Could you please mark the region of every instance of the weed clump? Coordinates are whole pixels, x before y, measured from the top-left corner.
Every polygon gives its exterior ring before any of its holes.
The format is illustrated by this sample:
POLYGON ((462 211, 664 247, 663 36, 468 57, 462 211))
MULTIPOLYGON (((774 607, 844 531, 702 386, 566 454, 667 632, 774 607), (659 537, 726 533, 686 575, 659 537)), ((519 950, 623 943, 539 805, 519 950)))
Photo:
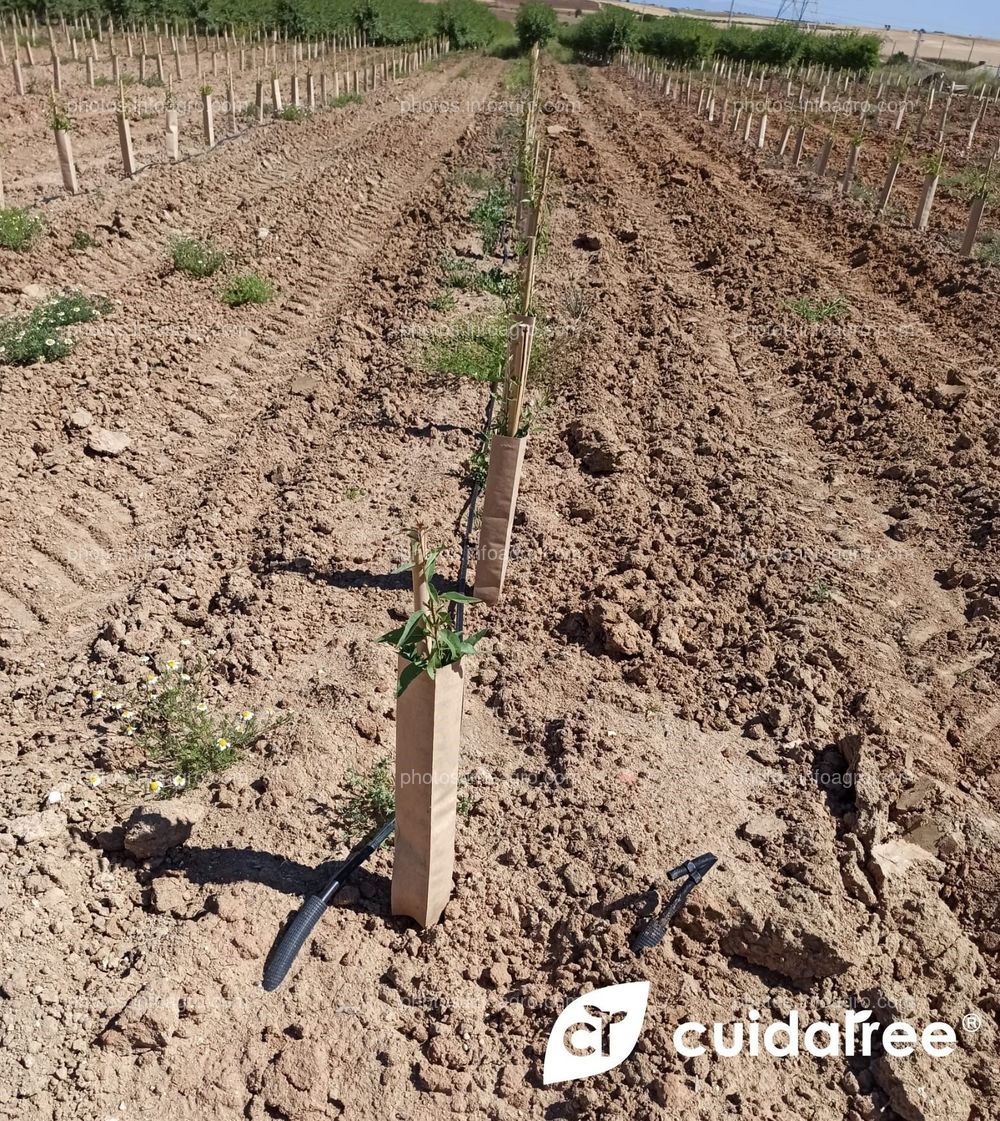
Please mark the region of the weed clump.
POLYGON ((816 323, 840 319, 846 316, 849 310, 846 302, 843 297, 839 295, 828 300, 813 299, 806 297, 786 301, 785 306, 805 320, 810 323, 816 323))
POLYGON ((44 220, 39 216, 31 214, 27 208, 2 208, 0 212, 0 248, 23 252, 31 248, 41 234, 44 227, 44 220))
POLYGON ((270 281, 256 274, 241 274, 231 278, 222 292, 222 300, 231 307, 236 307, 248 304, 262 304, 272 300, 274 293, 274 287, 270 281))
POLYGON ((208 663, 197 657, 188 661, 179 658, 153 662, 141 685, 112 704, 112 711, 124 733, 140 745, 149 763, 164 770, 169 779, 165 782, 155 779, 148 785, 152 793, 167 796, 225 770, 239 760, 245 752, 288 718, 276 718, 269 709, 261 720, 253 710, 245 709, 235 716, 213 713, 204 697, 204 680, 208 663))
POLYGON ((74 324, 94 321, 111 311, 111 303, 102 297, 89 297, 80 292, 73 292, 50 299, 24 316, 15 316, 0 320, 0 364, 13 365, 26 365, 57 360, 70 354, 74 340, 64 330, 74 324))
POLYGON ((395 815, 394 781, 389 756, 378 759, 365 773, 349 770, 344 779, 349 796, 337 813, 337 823, 344 833, 349 843, 354 843, 381 827, 395 815))
POLYGON ((278 119, 291 122, 301 122, 305 120, 310 116, 309 112, 306 108, 292 104, 283 107, 277 115, 278 119))
POLYGON ((352 104, 360 104, 363 99, 361 95, 357 93, 345 93, 329 98, 328 103, 330 108, 342 108, 352 104))
POLYGON ((171 258, 174 269, 198 278, 205 278, 211 276, 221 268, 225 261, 225 255, 208 243, 204 243, 192 238, 177 238, 171 244, 171 258))

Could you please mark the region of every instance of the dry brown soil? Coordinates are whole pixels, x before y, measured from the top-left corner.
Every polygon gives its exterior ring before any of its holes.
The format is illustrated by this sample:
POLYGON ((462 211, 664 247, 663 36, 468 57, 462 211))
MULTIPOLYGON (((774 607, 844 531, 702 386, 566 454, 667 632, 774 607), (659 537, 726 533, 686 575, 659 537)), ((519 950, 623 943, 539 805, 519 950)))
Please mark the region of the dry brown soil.
POLYGON ((497 611, 469 611, 494 634, 469 673, 462 761, 473 810, 460 825, 454 897, 438 927, 422 932, 388 913, 391 848, 380 852, 328 913, 282 989, 262 992, 262 966, 279 927, 346 848, 336 818, 347 774, 392 753, 394 656, 372 640, 408 609, 400 528, 423 516, 455 576, 466 467, 486 403, 480 385, 432 386, 411 336, 462 315, 428 308, 440 289, 439 256, 477 253, 462 170, 502 169, 502 62, 454 58, 338 112, 256 130, 206 157, 44 208, 50 230, 30 255, 2 254, 4 312, 28 306, 25 285, 107 292, 115 307, 61 364, 3 371, 0 798, 3 806, 0 1110, 17 1121, 396 1118, 737 1118, 771 1121, 983 1121, 1000 1115, 997 1050, 1000 511, 996 274, 806 190, 795 175, 743 165, 616 73, 548 65, 543 73, 557 186, 538 296, 557 343, 558 392, 528 450, 508 592, 497 611), (200 818, 188 842, 145 864, 123 852, 121 825, 137 803, 134 748, 88 699, 90 686, 135 681, 146 655, 177 656, 183 639, 213 654, 212 701, 232 709, 275 705, 293 718, 234 770, 172 802, 200 818), (955 1024, 959 1048, 946 1058, 677 1058, 670 1037, 682 1020, 836 1019, 855 1006, 881 1019, 955 1024), (590 987, 645 978, 653 987, 638 1051, 613 1072, 544 1088, 540 1068, 547 1032, 565 1002, 590 987), (217 300, 218 283, 170 273, 164 245, 178 229, 209 237, 278 282, 273 304, 233 312, 217 300), (661 946, 638 961, 627 948, 636 913, 623 899, 665 886, 665 870, 707 848, 720 858, 661 946), (788 299, 843 296, 844 322, 804 326, 788 299), (79 410, 130 440, 118 456, 89 452, 79 410), (77 226, 110 227, 82 254, 66 249, 77 226), (436 103, 436 112, 401 112, 402 95, 436 103))

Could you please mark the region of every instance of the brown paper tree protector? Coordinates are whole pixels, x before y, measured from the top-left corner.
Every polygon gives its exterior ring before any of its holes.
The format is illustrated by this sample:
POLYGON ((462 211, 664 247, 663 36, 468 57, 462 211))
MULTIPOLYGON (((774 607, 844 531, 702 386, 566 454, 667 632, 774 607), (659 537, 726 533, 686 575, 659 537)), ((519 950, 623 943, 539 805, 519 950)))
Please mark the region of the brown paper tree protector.
POLYGON ((521 473, 527 437, 519 435, 521 425, 535 321, 532 317, 521 316, 513 324, 509 338, 504 380, 502 434, 494 437, 491 443, 476 559, 475 597, 490 605, 496 604, 502 594, 506 573, 521 473))
MULTIPOLYGON (((396 720, 395 805, 396 814, 395 845, 391 892, 391 913, 409 916, 423 926, 435 924, 452 894, 459 758, 464 694, 464 672, 460 661, 438 669, 432 680, 425 671, 417 675, 398 698, 396 720)), ((427 609, 428 601, 423 562, 423 532, 412 546, 414 611, 427 609)), ((400 656, 398 669, 400 676, 410 663, 400 656)))
POLYGON ((282 110, 282 98, 279 79, 276 73, 272 72, 271 85, 273 113, 276 116, 280 114, 282 110))
POLYGON ((130 126, 125 109, 124 87, 120 86, 118 109, 116 115, 125 178, 134 178, 136 165, 130 130, 130 126))
POLYGON ((77 194, 79 189, 73 155, 71 137, 69 132, 64 130, 55 130, 55 136, 62 180, 65 190, 72 195, 77 194))
POLYGON ((927 227, 939 180, 939 174, 929 173, 925 178, 921 196, 913 223, 915 229, 919 231, 925 230, 927 227))
POLYGON ((211 92, 202 91, 203 115, 203 131, 205 143, 208 148, 212 148, 215 146, 214 125, 214 116, 211 92))

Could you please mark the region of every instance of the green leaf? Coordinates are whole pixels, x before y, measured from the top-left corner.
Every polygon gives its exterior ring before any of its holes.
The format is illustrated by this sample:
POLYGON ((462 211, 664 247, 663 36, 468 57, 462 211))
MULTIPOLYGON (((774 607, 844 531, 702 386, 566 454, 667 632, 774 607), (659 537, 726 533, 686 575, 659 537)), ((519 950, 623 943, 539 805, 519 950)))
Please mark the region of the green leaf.
POLYGON ((403 627, 386 633, 375 640, 379 643, 386 643, 394 646, 398 646, 401 637, 403 633, 403 627))
POLYGON ((441 594, 439 598, 444 601, 462 604, 475 604, 479 602, 475 597, 456 592, 447 592, 441 594))
POLYGON ((484 638, 489 636, 488 630, 481 630, 476 632, 475 632, 464 641, 473 646, 484 638))
POLYGON ((402 671, 399 676, 395 695, 398 699, 405 690, 420 674, 423 670, 421 666, 410 662, 402 671))
POLYGON ((442 551, 443 547, 438 547, 428 552, 425 568, 425 579, 428 585, 431 585, 436 573, 437 561, 442 551))
POLYGON ((414 566, 412 561, 406 561, 392 570, 391 575, 395 575, 407 571, 411 571, 414 566))
POLYGON ((416 609, 409 617, 402 630, 398 645, 405 646, 418 626, 424 619, 425 614, 423 609, 416 609))

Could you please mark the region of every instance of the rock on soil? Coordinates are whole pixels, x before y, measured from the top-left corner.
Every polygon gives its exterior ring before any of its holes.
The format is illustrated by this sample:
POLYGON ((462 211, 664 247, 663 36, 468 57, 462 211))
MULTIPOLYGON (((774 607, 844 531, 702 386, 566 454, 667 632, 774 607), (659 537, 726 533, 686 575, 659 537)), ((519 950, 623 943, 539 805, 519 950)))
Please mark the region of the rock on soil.
POLYGON ((153 805, 137 807, 125 825, 124 847, 131 855, 141 860, 153 859, 163 856, 171 849, 187 841, 195 825, 204 817, 205 808, 194 803, 164 801, 153 805))

